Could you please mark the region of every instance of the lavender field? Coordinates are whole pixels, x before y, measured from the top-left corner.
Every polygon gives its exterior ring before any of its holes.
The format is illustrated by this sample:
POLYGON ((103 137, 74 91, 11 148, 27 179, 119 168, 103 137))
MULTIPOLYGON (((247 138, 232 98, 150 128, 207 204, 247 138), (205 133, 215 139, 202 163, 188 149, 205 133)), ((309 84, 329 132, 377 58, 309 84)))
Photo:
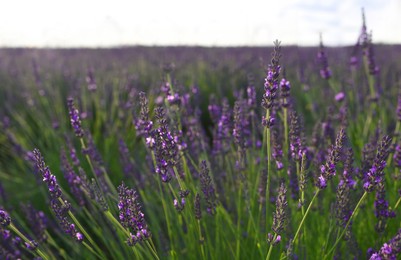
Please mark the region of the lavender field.
POLYGON ((204 47, 125 47, 105 49, 52 49, 0 48, 0 259, 400 259, 401 237, 401 45, 378 44, 364 23, 355 34, 355 46, 324 47, 324 35, 315 47, 287 46, 284 42, 265 47, 208 48, 204 47))

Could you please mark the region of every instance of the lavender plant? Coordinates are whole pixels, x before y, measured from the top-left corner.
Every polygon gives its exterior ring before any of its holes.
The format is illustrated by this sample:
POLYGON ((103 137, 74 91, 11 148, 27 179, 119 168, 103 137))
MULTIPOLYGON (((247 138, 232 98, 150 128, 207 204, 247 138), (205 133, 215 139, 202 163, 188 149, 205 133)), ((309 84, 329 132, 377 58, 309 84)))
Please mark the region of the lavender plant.
POLYGON ((400 257, 399 233, 401 145, 399 136, 401 117, 399 70, 401 57, 398 46, 376 45, 363 14, 361 32, 356 32, 357 44, 344 48, 324 47, 322 39, 318 46, 311 48, 285 46, 276 41, 272 47, 251 48, 133 47, 98 50, 1 49, 0 80, 0 179, 0 259, 325 259, 396 259, 400 257), (265 71, 261 67, 271 48, 272 54, 265 71))

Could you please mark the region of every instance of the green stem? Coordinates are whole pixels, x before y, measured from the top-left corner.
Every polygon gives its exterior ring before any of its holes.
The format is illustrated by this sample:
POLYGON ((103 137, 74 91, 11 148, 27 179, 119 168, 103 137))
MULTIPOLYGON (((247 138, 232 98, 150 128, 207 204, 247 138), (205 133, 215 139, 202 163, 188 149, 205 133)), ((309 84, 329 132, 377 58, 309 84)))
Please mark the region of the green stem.
MULTIPOLYGON (((70 210, 68 210, 68 214, 72 220, 79 229, 84 235, 85 237, 96 250, 102 257, 100 257, 106 259, 105 255, 102 252, 102 251, 97 245, 91 237, 86 231, 70 210)), ((64 201, 60 198, 59 199, 60 202, 64 207, 65 205, 64 201)), ((89 250, 93 251, 94 250, 88 247, 89 250)), ((83 243, 84 245, 86 244, 84 243, 83 243)))
MULTIPOLYGON (((9 228, 20 237, 27 243, 31 245, 33 248, 33 245, 29 239, 24 235, 11 223, 10 222, 9 228)), ((37 246, 36 249, 34 251, 41 257, 45 260, 49 259, 37 246)))
MULTIPOLYGON (((283 117, 284 125, 284 147, 283 152, 284 150, 284 156, 287 156, 287 154, 289 150, 288 137, 289 133, 288 126, 288 110, 285 106, 283 113, 284 113, 283 117)), ((285 102, 287 102, 286 99, 285 102)))
POLYGON ((240 225, 241 219, 241 211, 242 207, 241 204, 242 198, 241 200, 242 194, 242 182, 240 182, 240 185, 238 195, 238 207, 237 230, 237 235, 236 252, 236 259, 240 259, 240 240, 241 234, 240 229, 241 229, 240 225))
MULTIPOLYGON (((267 163, 267 173, 266 192, 266 224, 265 222, 266 228, 266 232, 268 229, 268 220, 269 220, 268 216, 268 212, 270 200, 270 186, 271 166, 271 151, 270 149, 271 145, 270 134, 270 130, 267 126, 266 129, 266 139, 267 157, 268 162, 267 163)), ((269 120, 270 116, 270 112, 271 111, 267 110, 265 120, 269 120)))
POLYGON ((320 189, 318 189, 315 193, 315 194, 310 202, 306 211, 300 223, 293 239, 292 242, 293 243, 295 242, 303 225, 304 222, 309 212, 314 201, 317 197, 320 191, 320 189))
POLYGON ((271 242, 270 243, 269 249, 266 257, 266 260, 269 260, 270 258, 273 246, 274 243, 277 238, 277 234, 274 234, 274 236, 271 242))
POLYGON ((199 241, 201 249, 202 259, 206 259, 205 255, 203 242, 204 240, 201 229, 200 221, 198 218, 197 223, 199 235, 199 241))
MULTIPOLYGON (((118 194, 116 189, 109 178, 107 173, 105 169, 102 167, 101 169, 104 176, 106 182, 113 194, 118 194)), ((96 173, 95 172, 93 165, 90 158, 88 154, 86 154, 85 157, 88 163, 95 178, 97 182, 98 184, 99 182, 98 177, 96 173)), ((83 138, 80 138, 81 146, 82 150, 86 150, 87 149, 83 138)))
POLYGON ((150 241, 146 240, 146 244, 150 250, 152 254, 155 258, 155 259, 159 260, 161 258, 159 258, 157 253, 150 243, 148 242, 150 241))
POLYGON ((89 244, 84 241, 81 243, 90 251, 95 255, 101 259, 108 259, 106 258, 105 257, 100 255, 95 251, 94 250, 89 244))
POLYGON ((401 201, 401 196, 397 201, 393 209, 395 212, 396 209, 399 205, 401 201))
POLYGON ((346 226, 345 227, 338 238, 337 239, 333 246, 325 256, 324 259, 327 259, 332 252, 333 252, 337 245, 344 235, 354 216, 356 216, 356 215, 361 204, 367 195, 368 193, 365 191, 364 193, 357 204, 350 217, 347 222, 346 226))

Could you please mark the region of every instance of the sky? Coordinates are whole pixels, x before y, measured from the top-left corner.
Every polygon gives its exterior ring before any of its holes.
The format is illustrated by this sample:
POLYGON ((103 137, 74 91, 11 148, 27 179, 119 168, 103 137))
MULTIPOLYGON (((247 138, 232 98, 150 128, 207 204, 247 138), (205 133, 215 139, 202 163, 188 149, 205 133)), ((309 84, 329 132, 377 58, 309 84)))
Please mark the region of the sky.
POLYGON ((283 45, 317 45, 319 41, 319 33, 322 33, 324 44, 332 46, 350 45, 355 43, 362 25, 361 8, 365 9, 368 31, 373 30, 373 43, 401 43, 401 30, 398 25, 397 17, 401 12, 401 0, 249 0, 243 1, 229 0, 140 0, 115 0, 111 1, 93 0, 71 0, 67 1, 53 0, 0 0, 1 11, 0 18, 0 46, 15 47, 109 47, 125 45, 193 45, 216 46, 260 46, 271 45, 275 39, 279 39, 283 45))

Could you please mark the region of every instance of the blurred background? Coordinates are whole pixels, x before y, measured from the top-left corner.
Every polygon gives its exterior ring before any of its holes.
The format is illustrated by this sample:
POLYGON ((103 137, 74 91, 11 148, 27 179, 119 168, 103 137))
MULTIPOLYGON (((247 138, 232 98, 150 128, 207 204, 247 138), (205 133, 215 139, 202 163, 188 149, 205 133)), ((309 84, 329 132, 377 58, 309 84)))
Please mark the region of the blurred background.
POLYGON ((331 46, 353 45, 356 41, 355 36, 361 28, 361 7, 365 8, 368 28, 373 31, 374 42, 393 44, 401 42, 397 19, 401 11, 401 0, 356 0, 344 1, 330 0, 326 1, 312 0, 269 1, 263 0, 233 1, 218 1, 212 0, 196 1, 180 0, 158 1, 118 0, 114 1, 77 0, 63 1, 45 0, 29 1, 17 0, 15 1, 2 1, 0 20, 0 47, 107 47, 133 45, 191 45, 214 46, 258 46, 271 45, 275 39, 280 39, 285 46, 295 44, 303 46, 317 45, 319 38, 319 32, 323 34, 325 44, 331 46))

